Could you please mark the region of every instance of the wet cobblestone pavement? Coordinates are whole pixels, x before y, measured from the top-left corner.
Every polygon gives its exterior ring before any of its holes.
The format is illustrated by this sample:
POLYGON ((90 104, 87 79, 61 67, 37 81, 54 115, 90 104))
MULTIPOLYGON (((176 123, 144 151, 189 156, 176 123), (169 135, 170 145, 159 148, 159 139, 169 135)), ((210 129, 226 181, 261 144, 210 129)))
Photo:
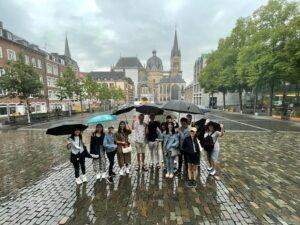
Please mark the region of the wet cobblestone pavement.
MULTIPOLYGON (((239 124, 232 121, 232 131, 227 130, 225 137, 221 141, 221 173, 217 179, 207 176, 205 158, 202 153, 201 170, 201 175, 198 179, 198 188, 187 188, 183 179, 179 177, 173 180, 165 179, 162 170, 150 170, 146 172, 138 172, 133 170, 130 176, 116 177, 113 184, 108 184, 105 180, 96 181, 92 169, 91 160, 87 158, 87 169, 88 183, 77 187, 74 181, 73 169, 70 163, 66 162, 53 168, 33 183, 22 188, 14 194, 1 200, 0 215, 0 224, 56 224, 65 222, 70 225, 91 224, 285 224, 300 224, 300 185, 299 181, 300 175, 299 167, 300 163, 300 141, 298 132, 280 132, 268 131, 249 126, 249 131, 243 129, 239 132, 235 126, 239 124)), ((61 150, 53 145, 53 152, 40 164, 46 164, 45 168, 50 166, 44 161, 50 161, 54 165, 53 158, 59 158, 57 163, 66 160, 64 154, 60 155, 61 150)), ((52 140, 45 141, 39 138, 38 130, 34 130, 29 134, 40 141, 42 146, 51 146, 52 140)), ((15 167, 25 162, 19 161, 19 163, 6 165, 0 169, 5 170, 11 166, 15 167)), ((1 187, 7 187, 7 183, 1 175, 1 187)), ((23 179, 27 179, 33 175, 29 173, 23 179)), ((10 191, 6 189, 0 192, 5 194, 10 191)), ((285 125, 275 124, 277 128, 285 125)), ((16 174, 13 179, 23 175, 16 174)), ((31 157, 37 157, 33 151, 31 157)), ((229 123, 232 118, 225 120, 229 123)), ((25 170, 30 166, 24 165, 25 170)), ((114 170, 118 171, 117 165, 114 170)))

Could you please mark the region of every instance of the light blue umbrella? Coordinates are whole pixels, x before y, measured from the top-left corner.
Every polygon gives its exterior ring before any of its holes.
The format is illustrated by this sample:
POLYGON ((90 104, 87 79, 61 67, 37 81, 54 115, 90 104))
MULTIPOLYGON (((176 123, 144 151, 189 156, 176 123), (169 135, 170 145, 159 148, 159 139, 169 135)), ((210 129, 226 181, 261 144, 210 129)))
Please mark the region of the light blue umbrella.
POLYGON ((111 115, 103 114, 105 115, 101 115, 91 118, 90 117, 87 121, 87 123, 98 123, 111 121, 115 121, 116 119, 116 115, 111 115))

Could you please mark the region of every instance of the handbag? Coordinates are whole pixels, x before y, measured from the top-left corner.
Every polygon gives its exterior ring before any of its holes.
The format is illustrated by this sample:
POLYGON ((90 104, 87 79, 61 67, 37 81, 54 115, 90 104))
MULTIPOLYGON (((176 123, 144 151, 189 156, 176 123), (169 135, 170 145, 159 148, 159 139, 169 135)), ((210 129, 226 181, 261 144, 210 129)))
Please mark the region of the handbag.
POLYGON ((130 145, 126 147, 122 147, 122 151, 124 154, 129 153, 133 150, 132 149, 131 145, 130 145))
POLYGON ((180 153, 181 152, 177 149, 173 148, 171 148, 170 152, 171 150, 171 157, 175 157, 179 155, 180 153))

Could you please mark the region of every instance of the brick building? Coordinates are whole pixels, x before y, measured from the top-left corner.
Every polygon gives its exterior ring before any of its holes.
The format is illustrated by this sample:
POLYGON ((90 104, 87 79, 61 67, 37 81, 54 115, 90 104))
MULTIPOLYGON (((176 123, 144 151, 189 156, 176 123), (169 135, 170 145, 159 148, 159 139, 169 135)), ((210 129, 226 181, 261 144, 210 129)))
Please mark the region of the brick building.
MULTIPOLYGON (((57 87, 55 83, 66 67, 70 67, 73 69, 77 76, 79 76, 79 68, 76 62, 71 57, 67 38, 66 37, 65 50, 65 55, 60 55, 56 53, 48 53, 37 46, 23 39, 4 28, 2 23, 0 20, 0 76, 5 73, 6 62, 11 61, 16 61, 21 53, 24 55, 25 64, 31 64, 40 76, 41 81, 43 84, 43 89, 41 94, 46 97, 42 99, 34 98, 30 99, 31 111, 33 113, 44 113, 48 111, 51 111, 57 107, 59 107, 63 110, 68 110, 66 101, 60 101, 56 96, 57 87)), ((21 115, 25 114, 25 108, 19 99, 4 98, 0 98, 0 116, 7 116, 9 112, 12 116, 14 114, 21 115)), ((4 91, 0 89, 0 95, 4 96, 4 91)))

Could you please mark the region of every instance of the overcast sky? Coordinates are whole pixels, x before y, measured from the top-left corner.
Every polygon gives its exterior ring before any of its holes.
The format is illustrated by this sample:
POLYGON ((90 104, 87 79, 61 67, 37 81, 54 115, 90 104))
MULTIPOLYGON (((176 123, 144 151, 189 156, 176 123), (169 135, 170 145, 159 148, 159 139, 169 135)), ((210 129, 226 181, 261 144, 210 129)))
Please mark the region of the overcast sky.
POLYGON ((72 57, 79 63, 81 72, 107 68, 116 63, 120 56, 138 56, 143 65, 152 54, 153 49, 157 49, 157 54, 163 61, 164 70, 169 69, 170 54, 173 42, 175 25, 177 26, 179 44, 182 55, 182 66, 184 77, 187 82, 192 81, 193 66, 194 62, 202 53, 206 53, 216 48, 219 38, 227 36, 230 32, 238 18, 248 16, 256 9, 267 2, 267 0, 79 0, 0 0, 0 19, 4 24, 5 28, 50 52, 63 53, 65 36, 67 32, 72 57))

